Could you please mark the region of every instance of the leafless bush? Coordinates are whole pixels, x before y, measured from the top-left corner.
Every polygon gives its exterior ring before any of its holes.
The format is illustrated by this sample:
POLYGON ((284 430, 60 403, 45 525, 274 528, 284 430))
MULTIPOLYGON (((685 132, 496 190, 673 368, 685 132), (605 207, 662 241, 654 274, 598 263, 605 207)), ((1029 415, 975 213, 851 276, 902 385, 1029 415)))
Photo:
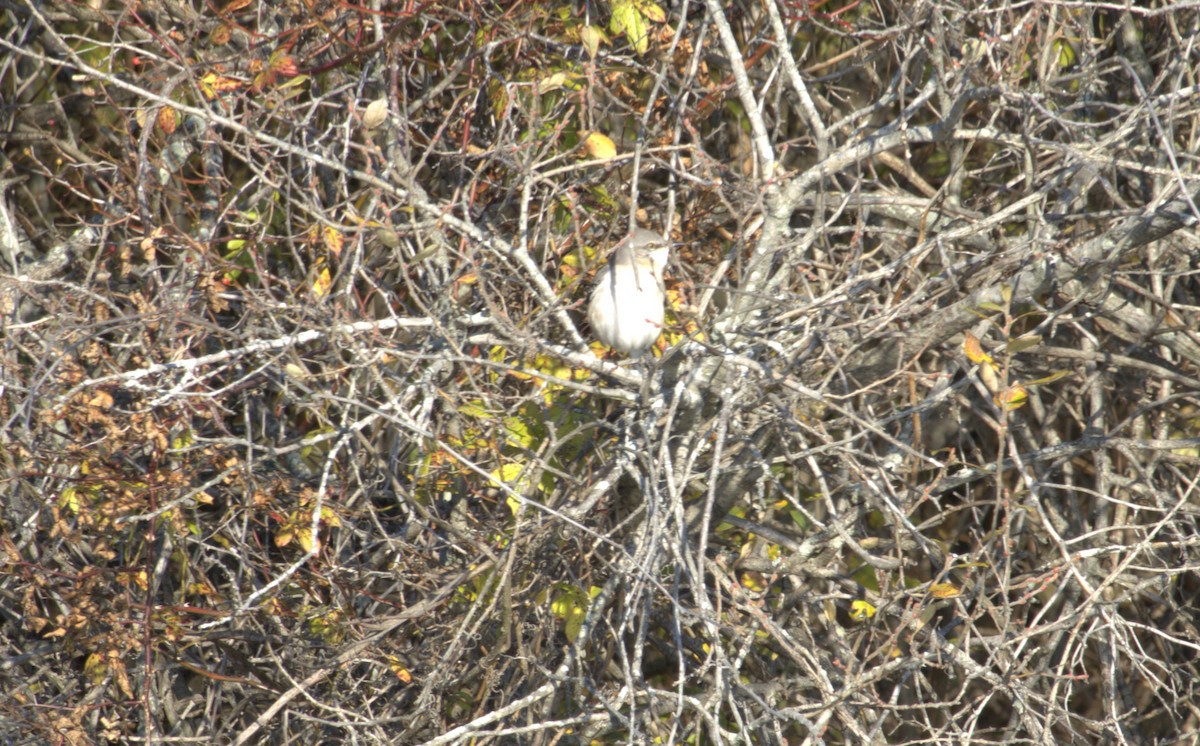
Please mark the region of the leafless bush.
POLYGON ((5 104, 0 212, 4 498, 0 521, 4 742, 459 743, 1187 743, 1197 738, 1197 468, 1200 446, 1196 148, 1200 14, 1194 4, 855 2, 520 3, 334 4, 71 3, 14 1, 1 6, 0 100, 5 104), (579 312, 595 268, 631 218, 679 241, 669 271, 670 319, 653 362, 597 358, 579 312))

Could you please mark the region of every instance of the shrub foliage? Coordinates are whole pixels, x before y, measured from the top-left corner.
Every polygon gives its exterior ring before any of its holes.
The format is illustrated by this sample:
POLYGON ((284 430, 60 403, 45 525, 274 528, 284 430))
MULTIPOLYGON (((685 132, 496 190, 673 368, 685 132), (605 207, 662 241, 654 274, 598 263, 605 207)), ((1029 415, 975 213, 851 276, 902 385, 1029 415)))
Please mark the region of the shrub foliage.
POLYGON ((0 735, 6 743, 1070 743, 1183 743, 1197 736, 1200 395, 1197 127, 1200 122, 1200 13, 1191 3, 948 2, 937 0, 322 3, 16 0, 0 7, 0 313, 0 609, 0 735), (592 343, 581 312, 596 268, 633 221, 672 236, 668 319, 654 356, 626 363, 592 343))

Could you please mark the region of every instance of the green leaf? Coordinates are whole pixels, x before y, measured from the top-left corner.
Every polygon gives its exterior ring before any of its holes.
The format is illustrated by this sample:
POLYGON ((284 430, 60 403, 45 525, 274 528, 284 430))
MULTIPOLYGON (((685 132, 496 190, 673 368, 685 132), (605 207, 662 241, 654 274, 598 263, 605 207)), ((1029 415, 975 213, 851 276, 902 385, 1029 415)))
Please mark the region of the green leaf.
POLYGON ((480 419, 486 419, 490 414, 481 401, 476 400, 466 402, 459 406, 459 413, 465 417, 480 419))
POLYGON ((509 417, 504 419, 504 424, 509 444, 525 448, 530 448, 534 443, 534 437, 527 423, 523 420, 516 417, 509 417))
POLYGON ((568 640, 573 642, 578 636, 590 604, 589 594, 584 593, 581 589, 565 584, 559 584, 557 588, 558 594, 552 602, 551 607, 552 612, 556 617, 564 622, 564 632, 568 640))
POLYGON ((1043 339, 1038 335, 1025 335, 1009 341, 1006 345, 1006 351, 1010 354, 1016 354, 1040 345, 1043 339))
POLYGON ((610 21, 610 30, 615 34, 624 34, 629 42, 638 54, 643 54, 649 49, 649 30, 644 17, 633 0, 617 0, 612 7, 612 17, 610 21))
POLYGON ((1048 384, 1070 375, 1070 371, 1061 370, 1053 373, 1045 377, 1030 381, 1026 385, 1031 386, 1035 386, 1048 384))
POLYGON ((801 530, 808 530, 811 526, 809 519, 801 512, 795 509, 788 509, 788 514, 793 523, 801 530))
POLYGON ((1053 44, 1057 54, 1057 62, 1059 67, 1064 69, 1073 66, 1077 60, 1077 54, 1071 44, 1063 39, 1056 39, 1053 44))
POLYGON ((605 36, 602 30, 598 27, 591 25, 586 25, 580 32, 580 39, 582 44, 590 57, 594 58, 598 52, 601 44, 605 40, 605 36))

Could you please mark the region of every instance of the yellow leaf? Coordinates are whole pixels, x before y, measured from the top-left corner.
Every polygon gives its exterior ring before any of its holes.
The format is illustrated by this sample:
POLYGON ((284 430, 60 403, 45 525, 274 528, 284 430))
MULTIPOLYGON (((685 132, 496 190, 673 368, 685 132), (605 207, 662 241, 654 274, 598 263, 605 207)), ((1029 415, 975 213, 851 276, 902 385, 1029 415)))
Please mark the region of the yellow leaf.
POLYGON ((199 82, 200 89, 205 96, 210 99, 216 98, 219 93, 236 90, 242 86, 241 82, 233 79, 218 75, 212 72, 210 72, 202 77, 199 82))
POLYGON ((297 380, 303 380, 308 379, 309 375, 306 369, 297 363, 289 362, 284 365, 285 374, 297 380))
POLYGON ((992 362, 992 358, 983 352, 979 339, 969 332, 965 332, 963 346, 964 352, 970 361, 976 364, 992 362))
POLYGON ((322 522, 330 526, 341 527, 340 517, 329 506, 323 506, 321 510, 321 522, 322 522))
POLYGON ((565 584, 559 584, 556 588, 558 593, 551 603, 551 611, 556 617, 564 622, 564 632, 569 641, 574 641, 578 636, 589 606, 589 595, 584 593, 581 589, 565 584))
POLYGON ((164 106, 158 110, 157 125, 165 134, 169 135, 174 133, 178 124, 178 115, 172 107, 164 106))
POLYGON ((509 463, 492 472, 493 479, 502 483, 515 483, 519 479, 524 468, 522 464, 516 463, 509 463))
POLYGON ((323 238, 327 250, 335 257, 340 256, 344 246, 344 235, 338 230, 330 226, 325 226, 323 238))
POLYGON ((412 683, 412 674, 403 664, 397 656, 387 656, 389 667, 402 683, 407 684, 412 683))
POLYGON ((759 571, 741 571, 740 578, 741 584, 749 590, 755 593, 762 593, 766 591, 769 585, 764 575, 759 571))
POLYGON ((527 470, 524 464, 514 462, 506 464, 491 472, 490 476, 494 485, 499 486, 507 485, 511 491, 506 490, 506 503, 515 516, 521 508, 520 496, 526 494, 539 485, 532 481, 532 470, 527 470))
POLYGON ((295 533, 299 544, 306 552, 312 552, 317 545, 312 532, 310 528, 302 528, 295 533))
POLYGON ((89 655, 85 661, 84 671, 90 681, 93 685, 97 685, 103 682, 107 673, 107 666, 105 657, 99 653, 94 652, 89 655))
POLYGON ((59 507, 65 508, 71 512, 76 514, 80 511, 81 504, 75 487, 68 487, 63 490, 60 496, 58 503, 59 507))
POLYGON ((1007 411, 1012 411, 1021 407, 1027 402, 1028 394, 1024 386, 1019 384, 1015 384, 996 395, 997 404, 1007 411))
POLYGON ((636 7, 642 15, 651 21, 658 23, 665 23, 667 18, 666 13, 660 6, 649 0, 635 0, 636 7))
POLYGON ((601 159, 609 159, 615 157, 617 154, 616 144, 610 138, 603 134, 596 132, 590 132, 586 134, 583 144, 583 147, 592 158, 601 159))
POLYGON ((316 298, 321 298, 327 295, 332 285, 332 277, 327 267, 322 267, 318 274, 317 278, 313 284, 313 292, 316 298))
POLYGON ((131 584, 136 586, 143 590, 149 589, 148 576, 144 569, 143 569, 122 574, 118 577, 118 581, 127 585, 131 584))
POLYGON ((860 622, 872 618, 875 614, 877 610, 872 604, 864 600, 856 600, 851 603, 850 617, 853 621, 860 622))
POLYGON ((942 599, 958 597, 962 593, 958 587, 950 583, 938 583, 931 585, 929 592, 932 597, 942 599))

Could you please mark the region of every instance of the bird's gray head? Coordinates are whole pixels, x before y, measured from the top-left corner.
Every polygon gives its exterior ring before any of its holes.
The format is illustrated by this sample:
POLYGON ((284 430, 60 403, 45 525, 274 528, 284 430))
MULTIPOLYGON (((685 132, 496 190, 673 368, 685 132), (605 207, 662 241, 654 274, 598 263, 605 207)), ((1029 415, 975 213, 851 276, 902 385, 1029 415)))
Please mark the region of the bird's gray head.
POLYGON ((629 266, 635 264, 646 267, 647 261, 652 268, 656 279, 661 281, 669 254, 669 242, 661 235, 653 231, 642 228, 637 228, 617 246, 614 263, 629 266))

